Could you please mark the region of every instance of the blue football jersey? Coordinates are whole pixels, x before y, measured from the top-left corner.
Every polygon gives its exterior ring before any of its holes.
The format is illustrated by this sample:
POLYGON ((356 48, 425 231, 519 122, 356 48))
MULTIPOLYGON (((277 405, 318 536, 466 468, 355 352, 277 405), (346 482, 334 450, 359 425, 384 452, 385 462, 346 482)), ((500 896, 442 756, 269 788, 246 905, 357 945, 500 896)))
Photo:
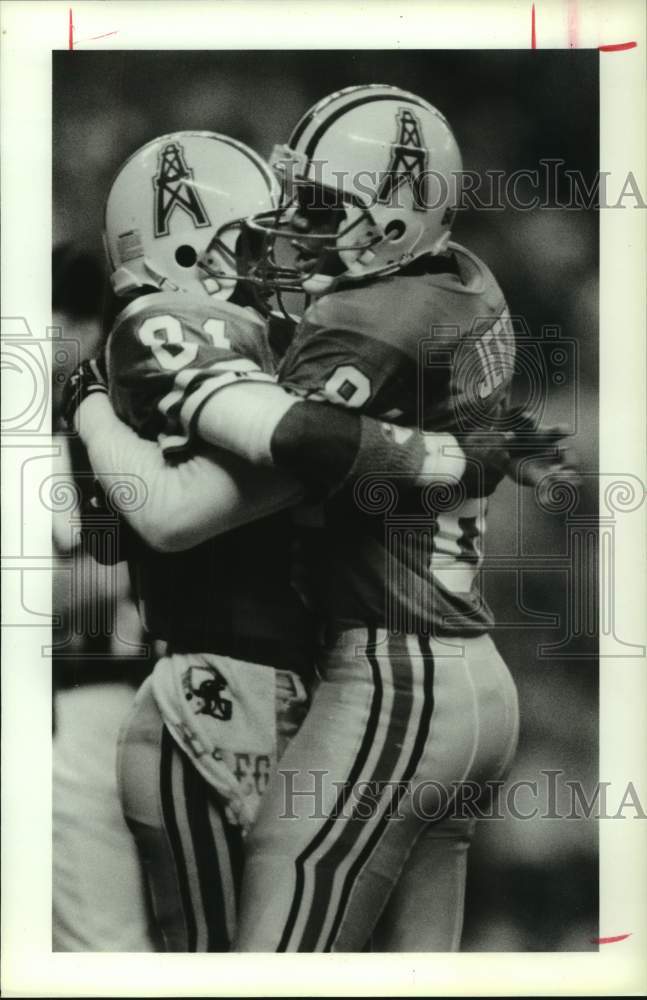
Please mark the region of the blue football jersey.
POLYGON ((107 356, 111 400, 118 415, 143 437, 154 439, 163 434, 162 446, 187 444, 188 440, 172 414, 181 405, 182 385, 198 373, 204 375, 231 370, 246 372, 255 371, 270 374, 274 369, 273 355, 268 343, 266 324, 255 311, 218 300, 200 299, 184 294, 167 292, 144 295, 130 303, 117 317, 108 341, 107 356))
MULTIPOLYGON (((180 553, 157 553, 138 541, 128 564, 142 619, 151 635, 167 641, 174 652, 213 652, 304 672, 312 658, 310 619, 293 584, 293 528, 289 511, 262 519, 180 553)), ((145 438, 159 438, 163 446, 189 444, 171 418, 173 400, 183 392, 178 376, 233 371, 272 373, 274 365, 264 321, 253 311, 224 302, 204 300, 177 293, 152 293, 130 303, 116 319, 108 341, 107 358, 111 398, 118 416, 145 438)))
MULTIPOLYGON (((468 250, 452 243, 451 256, 443 265, 433 261, 427 273, 423 262, 409 271, 378 280, 350 284, 318 300, 307 310, 281 366, 280 381, 305 397, 325 399, 401 425, 457 435, 474 428, 488 429, 508 397, 514 369, 515 351, 513 330, 503 293, 486 265, 468 250)), ((400 630, 444 634, 485 631, 491 624, 491 614, 479 591, 476 578, 481 564, 487 502, 484 498, 461 500, 458 489, 403 489, 378 501, 368 481, 330 503, 326 511, 327 531, 316 560, 327 581, 323 602, 334 623, 345 627, 371 623, 400 630)))

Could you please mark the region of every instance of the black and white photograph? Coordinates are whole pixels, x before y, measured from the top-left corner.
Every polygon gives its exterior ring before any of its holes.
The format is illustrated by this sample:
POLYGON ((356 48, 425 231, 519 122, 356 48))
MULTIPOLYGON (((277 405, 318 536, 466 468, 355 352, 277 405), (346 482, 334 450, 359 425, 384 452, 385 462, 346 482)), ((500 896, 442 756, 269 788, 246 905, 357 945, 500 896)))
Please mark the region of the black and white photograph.
MULTIPOLYGON (((259 18, 252 45, 219 41, 217 27, 244 5, 156 4, 158 20, 183 8, 194 32, 162 43, 125 38, 120 15, 138 7, 145 39, 154 5, 107 3, 57 7, 62 40, 51 43, 48 101, 24 126, 48 120, 47 156, 34 158, 35 202, 17 234, 14 197, 31 166, 4 145, 5 203, 12 230, 3 255, 3 363, 3 620, 5 690, 43 739, 38 870, 43 876, 40 943, 61 976, 69 961, 105 960, 121 987, 76 966, 69 995, 170 995, 183 980, 166 977, 161 956, 173 952, 189 976, 179 995, 201 995, 194 973, 218 996, 250 993, 231 954, 249 952, 246 976, 270 953, 328 954, 327 976, 353 958, 371 977, 320 981, 330 995, 410 992, 517 995, 542 980, 512 964, 523 955, 553 993, 644 990, 645 907, 634 894, 645 867, 645 599, 644 290, 646 180, 642 120, 621 126, 610 112, 610 61, 645 59, 637 5, 620 4, 612 26, 582 3, 522 5, 526 42, 438 43, 414 30, 437 9, 460 39, 473 4, 410 5, 408 43, 337 30, 319 39, 313 29, 327 5, 311 3, 312 25, 296 39, 280 27, 290 4, 246 4, 259 18), (21 298, 29 242, 48 271, 36 305, 21 298), (465 964, 473 956, 493 965, 484 985, 465 964), (406 954, 411 979, 381 979, 406 954), (49 198, 51 224, 38 228, 38 198, 49 198), (30 681, 6 678, 22 655, 30 681), (137 979, 119 979, 132 961, 143 963, 137 979)), ((28 783, 30 752, 11 721, 2 740, 11 772, 4 816, 28 783)), ((314 989, 288 965, 273 967, 265 995, 314 989)), ((13 971, 7 995, 48 995, 48 980, 13 971)), ((15 968, 16 917, 5 930, 5 963, 15 968)), ((502 20, 519 4, 483 4, 502 20)))

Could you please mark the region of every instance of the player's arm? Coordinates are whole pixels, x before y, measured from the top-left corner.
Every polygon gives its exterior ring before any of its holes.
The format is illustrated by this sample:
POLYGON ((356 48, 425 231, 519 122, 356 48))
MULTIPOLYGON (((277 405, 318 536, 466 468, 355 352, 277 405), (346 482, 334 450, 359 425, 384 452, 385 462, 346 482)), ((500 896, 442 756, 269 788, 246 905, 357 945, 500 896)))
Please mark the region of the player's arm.
POLYGON ((519 411, 513 420, 505 419, 506 434, 497 429, 465 431, 455 434, 416 431, 382 422, 404 416, 400 407, 418 397, 420 375, 417 343, 407 351, 397 328, 379 340, 368 333, 364 317, 349 302, 330 295, 309 308, 286 352, 279 375, 280 384, 292 394, 280 400, 278 386, 237 386, 238 398, 208 401, 205 412, 197 413, 188 403, 188 421, 194 420, 201 436, 246 457, 288 468, 326 495, 368 472, 410 478, 412 482, 460 479, 468 496, 489 496, 505 474, 520 486, 536 486, 548 477, 577 481, 576 457, 565 448, 563 427, 543 427, 527 414, 519 411), (295 398, 306 401, 294 406, 295 398))
POLYGON ((194 394, 190 385, 178 415, 186 433, 255 463, 284 469, 300 479, 313 497, 327 497, 369 473, 418 483, 462 481, 468 496, 488 496, 506 474, 521 486, 535 486, 546 474, 573 479, 576 475, 573 464, 565 459, 563 449, 554 450, 564 431, 560 428, 542 428, 520 416, 520 433, 489 430, 464 433, 459 442, 452 434, 425 432, 395 426, 342 407, 297 397, 278 384, 226 381, 215 378, 202 381, 194 394))
MULTIPOLYGON (((286 367, 298 394, 285 392, 260 364, 231 350, 222 357, 220 343, 200 347, 198 358, 192 358, 190 345, 181 346, 164 326, 177 318, 147 314, 157 307, 146 299, 127 312, 109 341, 110 392, 117 413, 144 438, 165 434, 159 441, 166 450, 170 439, 184 444, 197 438, 260 465, 282 469, 299 477, 312 497, 326 497, 365 472, 387 472, 415 479, 424 464, 425 475, 461 477, 464 459, 453 438, 403 432, 396 439, 381 423, 315 403, 306 397, 359 407, 368 400, 359 369, 345 363, 363 352, 373 366, 369 381, 378 393, 383 375, 397 368, 394 383, 400 388, 400 358, 385 364, 365 337, 335 330, 321 331, 320 325, 300 325, 298 358, 286 367), (312 380, 305 385, 292 376, 295 367, 312 380), (288 414, 298 396, 306 399, 301 408, 288 414), (348 387, 354 394, 356 384, 361 389, 358 398, 348 399, 348 387)), ((374 406, 388 409, 383 392, 374 406)), ((410 365, 407 374, 412 377, 416 369, 410 365)))
POLYGON ((326 498, 367 473, 408 478, 412 483, 421 479, 460 480, 466 469, 465 453, 451 434, 422 433, 412 429, 399 427, 326 403, 300 399, 276 384, 258 384, 248 381, 223 385, 217 378, 212 381, 209 394, 202 393, 197 406, 188 395, 179 416, 187 433, 258 465, 283 469, 300 478, 312 498, 326 498))
MULTIPOLYGON (((125 307, 115 321, 106 349, 110 397, 115 413, 103 403, 83 403, 84 430, 94 466, 107 485, 114 485, 114 474, 135 473, 144 484, 147 501, 132 511, 121 508, 127 521, 148 544, 166 551, 188 548, 210 537, 272 512, 299 497, 301 490, 284 475, 280 484, 276 473, 258 475, 230 454, 214 455, 207 447, 187 449, 188 442, 161 403, 174 396, 187 372, 226 371, 234 365, 237 373, 253 371, 257 378, 269 377, 260 371, 269 365, 262 349, 264 342, 252 319, 232 320, 236 344, 245 346, 251 356, 243 358, 232 344, 226 324, 213 318, 206 321, 173 295, 141 296, 125 307), (91 405, 95 408, 92 418, 87 414, 91 405), (185 461, 177 461, 179 452, 185 461)), ((87 395, 106 393, 106 382, 94 361, 79 367, 67 385, 68 409, 72 412, 87 395)), ((123 495, 112 489, 108 498, 118 508, 123 495)))
POLYGON ((188 385, 175 413, 184 432, 259 464, 283 468, 299 476, 307 485, 312 496, 327 497, 367 473, 391 475, 416 482, 418 477, 460 480, 465 470, 465 455, 453 436, 393 427, 381 422, 397 416, 396 403, 417 395, 417 362, 393 344, 373 339, 359 329, 341 329, 342 316, 333 295, 325 305, 312 306, 302 321, 281 365, 280 384, 256 384, 252 378, 237 379, 231 374, 201 373, 188 385))
POLYGON ((86 447, 95 475, 110 498, 110 503, 120 511, 130 526, 153 548, 163 551, 178 551, 192 547, 207 539, 296 503, 303 496, 303 487, 287 474, 270 469, 256 469, 232 455, 217 455, 212 451, 194 455, 174 465, 167 461, 157 443, 142 439, 116 416, 104 388, 98 388, 99 376, 92 390, 84 389, 67 407, 67 420, 79 433, 86 447), (141 503, 114 487, 120 475, 135 476, 141 492, 141 503))

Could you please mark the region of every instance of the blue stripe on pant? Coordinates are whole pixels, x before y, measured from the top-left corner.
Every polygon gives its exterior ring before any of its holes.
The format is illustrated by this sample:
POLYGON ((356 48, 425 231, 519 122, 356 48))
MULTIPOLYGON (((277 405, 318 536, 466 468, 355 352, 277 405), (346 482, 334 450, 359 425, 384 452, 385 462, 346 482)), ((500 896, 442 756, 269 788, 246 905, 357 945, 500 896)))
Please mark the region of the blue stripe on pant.
POLYGON ((397 883, 407 884, 407 864, 421 862, 414 845, 429 827, 429 815, 437 818, 434 852, 439 886, 447 885, 447 934, 420 934, 419 940, 447 941, 457 948, 461 920, 465 864, 457 864, 456 840, 468 842, 472 824, 459 822, 455 835, 438 813, 439 788, 450 789, 456 782, 500 779, 512 759, 517 738, 518 716, 515 687, 507 669, 488 636, 462 640, 454 646, 414 636, 388 636, 384 631, 351 630, 326 654, 308 717, 288 749, 270 785, 249 842, 236 951, 360 951, 385 914, 380 946, 386 951, 411 938, 401 924, 419 909, 397 903, 397 883), (387 905, 392 894, 399 920, 389 922, 387 905), (451 865, 454 875, 446 879, 445 868, 451 865))
POLYGON ((131 714, 123 726, 119 741, 118 782, 124 815, 135 838, 149 888, 155 920, 163 942, 163 950, 181 952, 219 952, 228 950, 235 930, 236 912, 243 862, 243 848, 240 829, 228 823, 218 796, 179 748, 164 725, 152 695, 149 682, 145 682, 137 695, 131 714))

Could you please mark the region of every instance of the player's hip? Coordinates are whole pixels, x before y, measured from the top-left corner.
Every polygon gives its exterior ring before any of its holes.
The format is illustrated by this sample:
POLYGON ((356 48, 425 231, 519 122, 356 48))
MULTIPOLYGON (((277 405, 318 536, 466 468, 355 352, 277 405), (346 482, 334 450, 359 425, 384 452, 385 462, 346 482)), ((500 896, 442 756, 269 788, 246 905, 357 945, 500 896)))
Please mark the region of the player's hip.
POLYGON ((325 951, 348 945, 344 915, 357 885, 364 886, 357 898, 367 920, 353 941, 369 934, 377 903, 389 891, 421 829, 450 817, 453 801, 466 782, 485 783, 501 778, 515 748, 517 728, 516 690, 506 666, 488 636, 476 637, 452 645, 419 635, 392 635, 380 629, 351 629, 321 653, 319 682, 307 717, 280 762, 248 844, 249 890, 238 950, 277 950, 325 951), (254 922, 251 903, 268 894, 279 872, 284 882, 276 912, 276 940, 254 922))
POLYGON ((314 694, 310 714, 294 749, 294 756, 302 752, 301 767, 331 769, 336 776, 358 772, 363 780, 382 782, 401 780, 412 787, 424 780, 448 783, 494 780, 504 776, 512 759, 518 738, 518 706, 516 688, 510 673, 489 635, 443 640, 420 635, 393 635, 383 629, 363 628, 346 630, 322 651, 317 667, 321 680, 314 694))
POLYGON ((123 788, 128 775, 138 771, 137 755, 163 758, 163 729, 191 764, 223 799, 233 820, 246 828, 251 825, 271 770, 300 724, 307 708, 307 694, 298 676, 290 672, 235 660, 209 653, 177 654, 161 658, 137 695, 131 712, 122 729, 120 740, 120 754, 123 788))

